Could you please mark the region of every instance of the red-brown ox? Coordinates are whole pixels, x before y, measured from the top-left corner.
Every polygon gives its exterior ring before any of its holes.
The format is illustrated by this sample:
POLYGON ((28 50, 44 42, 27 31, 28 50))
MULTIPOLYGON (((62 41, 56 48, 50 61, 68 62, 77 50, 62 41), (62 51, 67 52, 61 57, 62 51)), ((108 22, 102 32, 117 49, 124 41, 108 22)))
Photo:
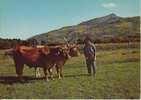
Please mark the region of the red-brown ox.
POLYGON ((6 51, 5 54, 9 55, 13 58, 15 65, 16 72, 18 76, 18 78, 20 78, 21 80, 22 77, 24 65, 25 64, 30 67, 35 67, 33 68, 41 67, 45 67, 46 63, 46 59, 45 58, 47 54, 48 56, 49 52, 50 52, 48 47, 46 46, 42 48, 34 48, 22 46, 17 45, 16 48, 11 49, 6 51))
POLYGON ((12 56, 14 60, 15 64, 16 72, 19 78, 21 79, 22 77, 23 70, 24 64, 28 65, 29 67, 33 67, 35 68, 40 67, 44 69, 44 73, 47 81, 48 79, 48 74, 47 70, 52 76, 52 73, 50 69, 55 65, 59 78, 63 77, 62 71, 62 67, 67 60, 71 55, 71 57, 76 56, 78 55, 78 51, 76 46, 68 46, 66 47, 65 45, 63 46, 47 47, 46 45, 44 48, 44 46, 40 48, 31 48, 23 46, 18 46, 14 49, 12 49, 6 52, 7 54, 12 56))

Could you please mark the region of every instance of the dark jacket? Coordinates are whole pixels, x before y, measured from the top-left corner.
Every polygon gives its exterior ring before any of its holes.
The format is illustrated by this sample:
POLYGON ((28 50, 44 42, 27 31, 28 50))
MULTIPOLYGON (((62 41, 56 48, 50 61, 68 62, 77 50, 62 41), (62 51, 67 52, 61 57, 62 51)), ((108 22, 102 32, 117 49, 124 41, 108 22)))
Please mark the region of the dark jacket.
POLYGON ((84 54, 86 58, 86 59, 95 60, 96 57, 95 52, 96 54, 96 49, 95 45, 91 43, 92 44, 86 45, 85 43, 84 50, 84 54))

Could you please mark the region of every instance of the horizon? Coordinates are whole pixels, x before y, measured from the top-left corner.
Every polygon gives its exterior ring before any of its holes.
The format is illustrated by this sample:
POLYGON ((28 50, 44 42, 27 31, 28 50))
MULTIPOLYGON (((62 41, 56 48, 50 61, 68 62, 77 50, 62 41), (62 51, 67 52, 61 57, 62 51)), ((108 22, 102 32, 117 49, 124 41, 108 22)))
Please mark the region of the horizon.
POLYGON ((0 18, 0 38, 10 38, 8 39, 18 38, 22 40, 24 40, 36 35, 59 29, 63 27, 76 25, 82 22, 90 20, 96 18, 105 16, 110 14, 113 13, 121 17, 129 17, 140 16, 139 5, 139 0, 134 1, 134 0, 107 0, 108 1, 102 0, 95 1, 93 0, 87 0, 89 1, 84 0, 80 0, 74 1, 75 0, 70 1, 60 0, 63 2, 53 2, 57 0, 39 0, 35 1, 31 0, 27 2, 26 0, 21 0, 19 3, 18 0, 10 0, 12 1, 4 0, 0 0, 0 9, 1 13, 0 18), (98 11, 96 10, 94 9, 98 9, 98 11))

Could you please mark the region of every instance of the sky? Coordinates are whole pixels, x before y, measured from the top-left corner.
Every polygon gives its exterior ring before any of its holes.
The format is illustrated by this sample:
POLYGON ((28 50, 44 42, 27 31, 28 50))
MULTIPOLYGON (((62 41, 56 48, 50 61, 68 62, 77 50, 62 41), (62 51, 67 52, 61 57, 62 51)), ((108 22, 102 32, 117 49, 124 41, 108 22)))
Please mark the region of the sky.
POLYGON ((0 38, 15 38, 26 39, 32 36, 51 31, 51 30, 58 29, 65 26, 69 26, 78 24, 81 22, 89 20, 97 17, 101 17, 109 14, 114 13, 119 16, 126 17, 136 16, 140 16, 139 6, 140 2, 140 0, 0 0, 0 38))

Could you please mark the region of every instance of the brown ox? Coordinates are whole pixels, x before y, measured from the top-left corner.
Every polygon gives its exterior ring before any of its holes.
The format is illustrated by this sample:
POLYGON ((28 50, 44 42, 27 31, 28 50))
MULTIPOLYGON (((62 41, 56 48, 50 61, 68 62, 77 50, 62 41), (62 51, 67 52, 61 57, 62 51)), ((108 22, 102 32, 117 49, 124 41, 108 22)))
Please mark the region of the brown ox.
MULTIPOLYGON (((63 78, 63 66, 66 62, 66 61, 69 59, 63 56, 59 56, 55 58, 53 59, 55 59, 54 62, 56 65, 56 67, 55 65, 58 75, 59 80, 60 79, 63 78)), ((78 50, 78 46, 76 45, 68 45, 66 51, 66 53, 68 53, 70 57, 75 57, 80 55, 79 51, 78 50)))
MULTIPOLYGON (((60 45, 62 46, 53 46, 48 48, 50 48, 50 52, 47 56, 48 62, 47 60, 48 66, 51 66, 48 68, 53 68, 53 66, 55 66, 58 76, 59 79, 63 78, 63 66, 70 57, 75 57, 79 55, 80 54, 78 50, 78 46, 76 45, 66 45, 68 46, 64 45, 60 45)), ((49 70, 50 74, 51 74, 51 78, 53 78, 51 70, 49 70)), ((47 73, 47 70, 44 70, 44 73, 47 73)))

